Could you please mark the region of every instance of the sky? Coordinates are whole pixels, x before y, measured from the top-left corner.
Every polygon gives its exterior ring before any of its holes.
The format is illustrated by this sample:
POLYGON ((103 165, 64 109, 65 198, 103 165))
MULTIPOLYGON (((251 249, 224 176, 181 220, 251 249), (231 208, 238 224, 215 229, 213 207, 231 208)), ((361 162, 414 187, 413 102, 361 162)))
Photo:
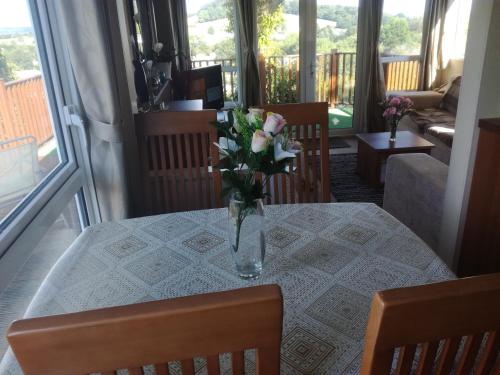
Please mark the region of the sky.
MULTIPOLYGON (((384 0, 384 13, 395 14, 402 13, 412 17, 423 16, 425 4, 425 0, 384 0)), ((358 0, 317 0, 319 5, 335 5, 354 6, 358 6, 358 0)), ((186 0, 188 14, 194 13, 203 5, 212 1, 213 0, 186 0)), ((311 2, 315 0, 307 0, 311 2)))
POLYGON ((31 23, 30 12, 26 0, 0 0, 0 28, 17 27, 30 27, 31 23))
MULTIPOLYGON (((29 12, 26 0, 0 0, 0 27, 27 27, 31 26, 30 12, 29 12)), ((422 16, 424 8, 425 0, 384 0, 384 12, 391 14, 403 13, 412 16, 422 16)), ((188 14, 194 13, 203 5, 213 0, 186 0, 187 6, 188 14)), ((334 4, 350 6, 357 6, 359 0, 317 0, 319 4, 325 5, 330 4, 334 4)))

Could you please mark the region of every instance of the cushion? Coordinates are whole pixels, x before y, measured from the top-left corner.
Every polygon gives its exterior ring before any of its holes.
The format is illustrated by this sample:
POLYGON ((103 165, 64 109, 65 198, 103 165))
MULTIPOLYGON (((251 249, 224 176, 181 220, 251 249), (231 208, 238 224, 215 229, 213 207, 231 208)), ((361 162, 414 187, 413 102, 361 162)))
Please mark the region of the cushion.
POLYGON ((437 124, 435 125, 431 125, 426 128, 425 133, 433 136, 437 138, 442 142, 448 146, 452 148, 453 139, 455 131, 455 127, 444 124, 437 124))
POLYGON ((450 87, 445 94, 441 103, 441 109, 449 112, 456 116, 459 97, 460 88, 461 84, 461 75, 460 77, 455 78, 452 83, 450 87))
POLYGON ((455 121, 455 116, 451 113, 444 110, 433 108, 429 108, 427 109, 419 110, 411 112, 409 115, 413 122, 417 123, 420 132, 424 133, 427 127, 438 124, 447 126, 454 127, 455 121))

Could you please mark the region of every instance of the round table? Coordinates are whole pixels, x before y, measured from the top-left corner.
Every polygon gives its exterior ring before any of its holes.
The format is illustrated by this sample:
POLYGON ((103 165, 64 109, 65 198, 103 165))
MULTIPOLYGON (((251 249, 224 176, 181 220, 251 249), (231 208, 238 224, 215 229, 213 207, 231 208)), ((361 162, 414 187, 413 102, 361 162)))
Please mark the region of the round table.
MULTIPOLYGON (((237 288, 254 285, 276 283, 281 286, 284 298, 284 313, 282 351, 282 374, 322 373, 357 373, 361 359, 365 330, 373 293, 378 290, 422 284, 455 278, 453 274, 428 246, 397 220, 376 205, 360 203, 333 203, 266 206, 266 255, 262 277, 255 281, 241 280, 235 272, 226 237, 227 209, 220 209, 185 212, 103 223, 87 228, 57 262, 36 294, 25 315, 30 317, 79 311, 237 288)), ((20 374, 19 368, 9 349, 0 366, 0 373, 20 374)), ((256 237, 251 235, 242 241, 257 241, 256 237)), ((252 351, 245 355, 252 365, 252 351)), ((203 373, 203 360, 198 360, 198 366, 203 373)), ((225 356, 222 365, 229 363, 225 356)))

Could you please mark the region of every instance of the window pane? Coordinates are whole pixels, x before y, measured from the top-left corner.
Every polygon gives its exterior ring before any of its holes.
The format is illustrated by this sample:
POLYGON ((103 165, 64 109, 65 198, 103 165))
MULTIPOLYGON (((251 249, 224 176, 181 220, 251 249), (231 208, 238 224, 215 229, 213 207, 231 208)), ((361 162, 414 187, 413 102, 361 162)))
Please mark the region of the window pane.
POLYGON ((318 0, 316 26, 317 24, 316 45, 317 53, 316 57, 315 94, 316 101, 324 101, 329 102, 329 129, 347 129, 352 128, 352 123, 354 96, 356 59, 358 12, 358 0, 318 0))
POLYGON ((385 0, 384 2, 382 26, 380 36, 380 49, 385 76, 386 86, 386 90, 416 90, 418 87, 418 81, 420 66, 420 54, 424 11, 426 0, 400 1, 402 0, 385 0))
POLYGON ((34 248, 24 264, 20 269, 15 277, 6 287, 0 295, 0 358, 2 357, 7 347, 5 336, 6 331, 10 323, 14 320, 22 317, 38 288, 52 267, 58 259, 77 237, 81 230, 78 212, 76 203, 76 199, 72 199, 62 213, 54 222, 41 240, 34 248))
POLYGON ((60 151, 49 111, 37 48, 37 44, 31 23, 29 8, 26 1, 18 1, 0 0, 0 221, 61 162, 66 160, 63 150, 60 151))
POLYGON ((261 74, 261 81, 265 83, 265 102, 273 104, 299 102, 299 80, 300 76, 299 69, 299 4, 297 0, 257 0, 257 23, 259 58, 261 74))
POLYGON ((232 0, 187 0, 186 2, 188 17, 188 28, 192 67, 195 68, 220 64, 222 67, 222 74, 224 97, 225 102, 237 102, 238 98, 238 77, 236 55, 234 9, 232 0))

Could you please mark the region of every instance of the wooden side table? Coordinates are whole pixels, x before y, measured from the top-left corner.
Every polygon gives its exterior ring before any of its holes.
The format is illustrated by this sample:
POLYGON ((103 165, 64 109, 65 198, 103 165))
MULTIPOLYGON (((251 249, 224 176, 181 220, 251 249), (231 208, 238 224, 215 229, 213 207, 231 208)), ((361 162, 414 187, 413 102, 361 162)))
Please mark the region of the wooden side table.
POLYGON ((391 154, 412 153, 420 152, 430 154, 431 150, 435 145, 421 137, 409 131, 398 131, 395 143, 389 142, 390 132, 368 133, 357 134, 358 143, 357 166, 357 173, 373 187, 377 187, 382 185, 380 178, 382 164, 391 154))

